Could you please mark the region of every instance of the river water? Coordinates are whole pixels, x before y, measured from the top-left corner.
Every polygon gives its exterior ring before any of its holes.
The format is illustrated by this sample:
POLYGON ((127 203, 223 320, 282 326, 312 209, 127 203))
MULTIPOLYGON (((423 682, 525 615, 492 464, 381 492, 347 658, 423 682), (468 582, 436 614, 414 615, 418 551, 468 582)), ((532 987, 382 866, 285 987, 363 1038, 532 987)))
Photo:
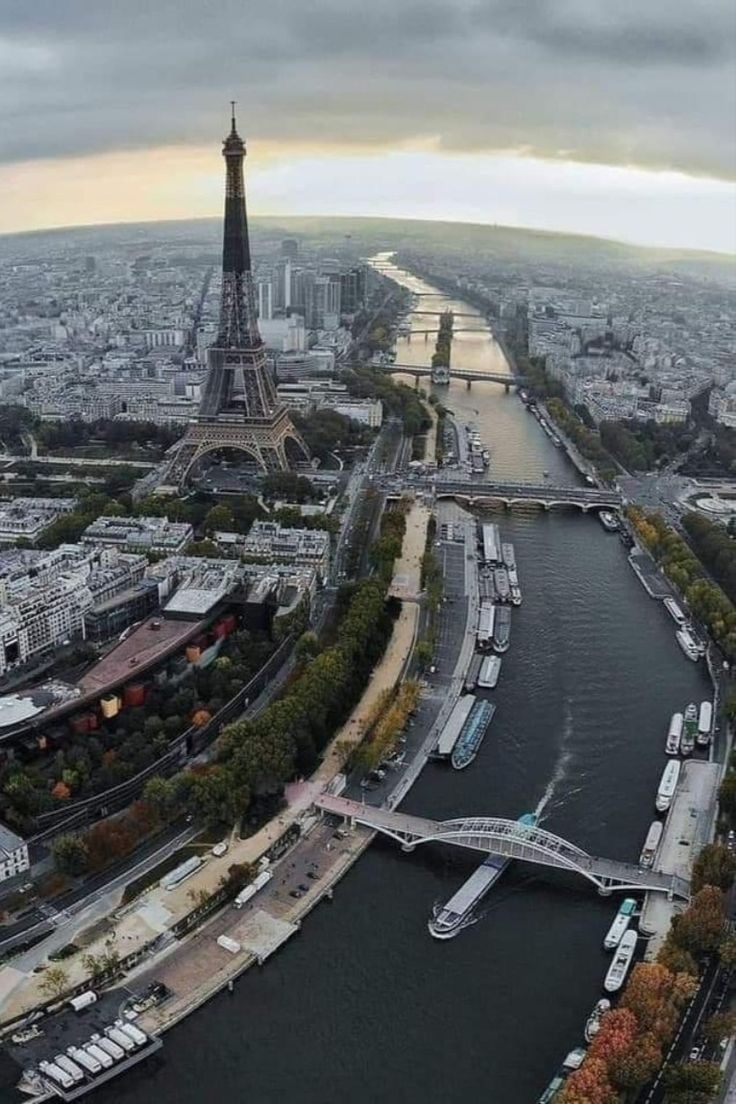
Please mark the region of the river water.
MULTIPOLYGON (((263 970, 251 969, 236 985, 166 1036, 162 1058, 103 1090, 105 1102, 252 1101, 256 1104, 376 1104, 390 1101, 405 1104, 534 1104, 567 1050, 581 1042, 584 1020, 598 997, 609 960, 600 947, 617 901, 598 898, 583 881, 517 866, 486 901, 477 922, 449 943, 432 941, 425 927, 433 901, 449 896, 478 862, 468 853, 421 849, 409 856, 388 843, 376 843, 337 887, 333 904, 323 904, 263 970)), ((513 613, 512 640, 494 696, 499 711, 472 768, 460 773, 429 764, 402 808, 441 819, 471 813, 516 817, 526 810, 540 810, 545 826, 595 854, 635 861, 650 822, 670 713, 709 695, 709 682, 677 648, 672 624, 660 604, 649 599, 630 568, 622 544, 596 521, 573 511, 496 513, 504 539, 514 540, 525 604, 513 613)), ((494 384, 453 383, 437 392, 461 420, 474 421, 491 452, 491 475, 516 480, 574 482, 577 475, 513 394, 494 384)), ((508 369, 501 350, 489 334, 458 334, 453 343, 453 364, 497 372, 508 369)), ((435 341, 400 340, 396 362, 428 363, 435 341)), ((431 298, 427 309, 478 313, 458 300, 431 298)), ((406 274, 396 274, 415 290, 435 290, 406 274)), ((426 328, 428 318, 416 316, 415 328, 426 328)))

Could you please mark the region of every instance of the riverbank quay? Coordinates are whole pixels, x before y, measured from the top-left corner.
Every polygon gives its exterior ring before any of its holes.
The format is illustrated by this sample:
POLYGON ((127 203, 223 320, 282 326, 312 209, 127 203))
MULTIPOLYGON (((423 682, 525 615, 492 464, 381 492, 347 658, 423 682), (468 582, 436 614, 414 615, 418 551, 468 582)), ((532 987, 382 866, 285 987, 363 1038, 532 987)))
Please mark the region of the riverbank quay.
MULTIPOLYGON (((694 860, 702 848, 712 840, 720 772, 718 763, 702 761, 688 761, 683 764, 679 783, 666 820, 654 870, 664 870, 690 882, 694 860)), ((649 939, 644 960, 654 961, 668 933, 673 917, 684 910, 686 903, 669 898, 664 894, 655 893, 646 895, 640 921, 640 931, 649 939)))
POLYGON ((632 569, 650 598, 661 601, 665 598, 674 596, 673 590, 647 551, 636 545, 629 554, 628 559, 632 569))
MULTIPOLYGON (((140 1017, 140 1025, 158 1036, 190 1014, 255 963, 262 963, 300 928, 302 921, 320 901, 331 899, 334 886, 369 845, 374 834, 361 828, 348 832, 314 816, 313 801, 343 768, 346 741, 360 742, 365 718, 373 712, 377 697, 402 676, 415 642, 415 630, 409 631, 397 619, 400 640, 393 638, 357 708, 328 747, 322 763, 309 782, 298 782, 286 789, 287 809, 248 841, 231 840, 229 853, 221 858, 208 857, 203 870, 172 892, 159 885, 117 912, 85 949, 92 952, 112 943, 125 959, 140 950, 139 964, 125 978, 126 991, 132 986, 140 992, 155 982, 164 984, 172 996, 140 1017), (223 874, 233 862, 254 862, 278 848, 296 825, 298 841, 272 864, 273 879, 243 911, 228 905, 181 939, 172 932, 179 912, 191 913, 193 900, 215 891, 223 874), (216 940, 225 935, 239 947, 234 954, 216 940)), ((442 555, 445 593, 453 602, 440 610, 438 651, 443 654, 446 674, 427 684, 411 728, 407 731, 403 770, 390 773, 385 792, 370 795, 374 801, 393 805, 403 798, 425 764, 454 701, 450 694, 459 694, 473 647, 477 613, 476 536, 474 520, 450 502, 439 507, 442 518, 463 519, 463 539, 446 542, 448 555, 442 555), (461 591, 466 604, 461 626, 456 603, 461 591)), ((394 582, 405 592, 401 607, 418 612, 419 576, 430 512, 423 503, 415 503, 408 516, 408 538, 396 566, 394 582)), ((40 1003, 37 976, 20 991, 11 992, 4 1003, 3 1018, 18 1021, 18 1014, 40 1003)), ((351 789, 361 794, 356 779, 351 789)))
POLYGON ((597 485, 601 485, 601 481, 593 464, 584 458, 575 445, 560 425, 552 416, 544 402, 536 404, 541 410, 548 423, 552 427, 569 459, 576 469, 586 480, 593 480, 597 485))

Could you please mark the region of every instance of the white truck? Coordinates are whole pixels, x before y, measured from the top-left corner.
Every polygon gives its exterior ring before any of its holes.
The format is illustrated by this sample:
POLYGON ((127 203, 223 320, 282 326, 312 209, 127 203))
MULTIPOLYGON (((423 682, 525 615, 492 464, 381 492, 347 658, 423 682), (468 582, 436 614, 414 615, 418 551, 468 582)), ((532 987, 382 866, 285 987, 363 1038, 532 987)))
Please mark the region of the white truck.
POLYGON ((241 950, 241 943, 224 934, 217 937, 217 943, 218 945, 232 954, 238 954, 241 950))
POLYGON ((72 1077, 73 1081, 77 1083, 84 1081, 84 1074, 77 1064, 63 1054, 55 1055, 53 1063, 63 1070, 72 1077))
POLYGON ((107 1052, 107 1051, 94 1042, 88 1042, 84 1048, 86 1053, 98 1061, 103 1068, 108 1069, 112 1067, 113 1063, 113 1058, 107 1052))
POLYGON ((240 909, 262 889, 265 887, 272 878, 273 874, 271 870, 263 870, 257 875, 255 879, 238 894, 233 903, 235 908, 240 909))
POLYGON ((136 1045, 128 1035, 115 1026, 111 1026, 104 1029, 107 1037, 119 1046, 125 1053, 129 1053, 135 1049, 136 1045))
POLYGON ((73 1087, 75 1081, 73 1077, 56 1063, 50 1062, 44 1060, 39 1063, 39 1070, 53 1085, 60 1086, 65 1089, 69 1089, 73 1087))
POLYGON ((93 1035, 91 1041, 108 1054, 114 1061, 118 1061, 124 1058, 126 1053, 122 1047, 107 1036, 93 1035))
POLYGON ((146 1034, 135 1025, 129 1022, 116 1021, 115 1026, 128 1035, 136 1046, 143 1046, 148 1042, 148 1038, 146 1034))
POLYGON ((69 1002, 74 1011, 79 1012, 97 1002, 97 994, 92 990, 88 990, 72 998, 69 1002))
POLYGON ((74 1046, 69 1046, 66 1052, 69 1057, 86 1071, 91 1074, 98 1074, 102 1072, 102 1064, 92 1055, 86 1051, 74 1046))

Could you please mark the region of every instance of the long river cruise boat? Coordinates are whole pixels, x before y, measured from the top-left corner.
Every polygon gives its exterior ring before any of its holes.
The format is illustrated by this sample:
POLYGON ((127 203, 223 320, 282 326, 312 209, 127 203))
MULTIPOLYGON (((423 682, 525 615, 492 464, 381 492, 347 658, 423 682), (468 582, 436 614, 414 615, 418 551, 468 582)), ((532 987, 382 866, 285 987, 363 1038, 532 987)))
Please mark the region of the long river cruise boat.
MULTIPOLYGON (((428 923, 429 932, 435 939, 444 940, 453 938, 470 922, 473 912, 482 899, 500 878, 512 860, 507 857, 496 855, 489 855, 445 905, 435 909, 428 923)), ((534 828, 537 821, 536 815, 528 813, 519 818, 518 824, 534 828)))

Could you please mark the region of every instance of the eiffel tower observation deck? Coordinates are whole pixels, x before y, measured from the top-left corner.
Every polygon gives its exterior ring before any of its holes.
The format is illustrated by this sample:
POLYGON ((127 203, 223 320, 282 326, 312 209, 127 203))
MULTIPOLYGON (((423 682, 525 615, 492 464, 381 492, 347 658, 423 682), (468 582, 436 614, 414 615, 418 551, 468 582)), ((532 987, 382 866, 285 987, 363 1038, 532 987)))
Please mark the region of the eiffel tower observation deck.
POLYGON ((286 470, 294 463, 308 459, 307 449, 278 397, 258 328, 246 212, 243 165, 246 149, 237 129, 233 102, 231 129, 223 144, 226 172, 226 182, 220 315, 217 338, 208 351, 208 367, 197 418, 189 426, 171 456, 161 483, 181 487, 187 483, 195 466, 208 454, 226 449, 241 451, 263 471, 286 470))

